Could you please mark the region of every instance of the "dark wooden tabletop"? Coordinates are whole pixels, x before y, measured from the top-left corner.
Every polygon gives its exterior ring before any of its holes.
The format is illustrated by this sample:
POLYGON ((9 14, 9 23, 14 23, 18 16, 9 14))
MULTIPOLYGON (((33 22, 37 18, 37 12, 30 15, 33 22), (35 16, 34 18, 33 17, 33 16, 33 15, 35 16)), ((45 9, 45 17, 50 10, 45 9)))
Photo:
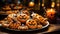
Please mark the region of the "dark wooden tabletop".
MULTIPOLYGON (((42 31, 33 32, 33 31, 29 33, 29 32, 24 33, 25 34, 41 34, 48 33, 52 32, 57 31, 59 30, 60 32, 60 25, 56 24, 50 24, 50 25, 47 30, 45 30, 41 32, 42 31)), ((0 34, 18 34, 18 33, 19 32, 9 31, 9 32, 5 30, 0 28, 0 34)), ((23 34, 23 33, 24 32, 20 32, 19 34, 21 33, 22 34, 23 34)))

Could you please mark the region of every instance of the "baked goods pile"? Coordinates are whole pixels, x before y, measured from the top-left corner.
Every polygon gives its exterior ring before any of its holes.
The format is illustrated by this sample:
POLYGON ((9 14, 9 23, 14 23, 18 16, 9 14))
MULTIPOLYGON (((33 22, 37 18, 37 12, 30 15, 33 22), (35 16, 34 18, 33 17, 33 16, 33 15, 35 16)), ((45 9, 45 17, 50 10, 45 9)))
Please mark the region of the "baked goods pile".
POLYGON ((18 10, 22 8, 23 7, 20 3, 19 5, 15 4, 7 4, 1 8, 6 11, 13 10, 18 10))
POLYGON ((47 19, 36 13, 32 13, 30 16, 28 10, 27 12, 25 11, 26 12, 23 11, 19 13, 14 13, 16 14, 12 13, 14 14, 9 14, 5 19, 0 21, 0 23, 1 23, 3 27, 11 29, 23 30, 24 31, 30 29, 40 29, 47 24, 46 21, 47 23, 47 19))

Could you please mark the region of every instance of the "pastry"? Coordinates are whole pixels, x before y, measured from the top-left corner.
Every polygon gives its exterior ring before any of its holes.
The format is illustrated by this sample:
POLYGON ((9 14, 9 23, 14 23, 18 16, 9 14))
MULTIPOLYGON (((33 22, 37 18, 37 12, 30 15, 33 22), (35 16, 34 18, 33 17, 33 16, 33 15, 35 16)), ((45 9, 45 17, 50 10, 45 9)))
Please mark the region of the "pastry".
POLYGON ((14 29, 18 29, 18 28, 21 24, 22 23, 18 21, 14 21, 10 23, 9 28, 14 29))
POLYGON ((28 21, 27 19, 26 25, 31 29, 36 29, 37 27, 37 22, 35 20, 31 19, 29 19, 28 21))
POLYGON ((19 25, 18 30, 28 30, 28 26, 20 26, 19 25))
POLYGON ((25 14, 19 14, 21 15, 17 16, 17 20, 18 20, 23 23, 24 23, 31 17, 25 14))

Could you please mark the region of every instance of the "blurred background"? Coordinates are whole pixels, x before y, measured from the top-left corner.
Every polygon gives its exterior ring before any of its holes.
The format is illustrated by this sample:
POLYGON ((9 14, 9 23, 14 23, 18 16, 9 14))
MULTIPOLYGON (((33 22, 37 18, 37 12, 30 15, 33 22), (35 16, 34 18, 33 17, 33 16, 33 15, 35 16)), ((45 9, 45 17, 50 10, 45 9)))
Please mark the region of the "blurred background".
MULTIPOLYGON (((42 10, 43 9, 46 10, 47 8, 55 8, 57 12, 59 13, 60 10, 59 10, 60 8, 59 8, 60 7, 60 0, 0 0, 0 8, 1 8, 7 4, 9 5, 9 4, 22 4, 23 6, 30 7, 30 8, 33 8, 33 10, 37 10, 36 12, 38 12, 38 10, 40 10, 39 13, 41 13, 42 14, 43 11, 42 10), (30 2, 32 6, 29 5, 30 2)), ((1 9, 0 9, 1 10, 1 9)))
MULTIPOLYGON (((4 14, 4 12, 2 8, 6 5, 14 5, 15 3, 15 6, 19 5, 24 7, 20 9, 20 10, 24 8, 30 9, 30 11, 33 11, 43 16, 44 16, 47 10, 47 9, 51 8, 49 9, 53 8, 56 12, 56 16, 55 16, 59 22, 60 18, 60 0, 0 0, 0 13, 1 15, 3 11, 4 14)), ((12 6, 12 8, 13 8, 13 7, 12 6)))

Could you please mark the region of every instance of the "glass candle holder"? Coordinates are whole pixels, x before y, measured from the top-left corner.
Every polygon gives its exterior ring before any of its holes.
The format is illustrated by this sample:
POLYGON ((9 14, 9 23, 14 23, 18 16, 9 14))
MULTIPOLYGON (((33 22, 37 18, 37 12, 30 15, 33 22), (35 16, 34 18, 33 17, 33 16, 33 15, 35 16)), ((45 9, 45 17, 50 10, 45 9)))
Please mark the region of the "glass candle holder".
POLYGON ((46 14, 46 16, 50 22, 55 22, 56 18, 55 20, 56 17, 55 16, 56 12, 55 9, 50 8, 52 9, 47 9, 46 14))

